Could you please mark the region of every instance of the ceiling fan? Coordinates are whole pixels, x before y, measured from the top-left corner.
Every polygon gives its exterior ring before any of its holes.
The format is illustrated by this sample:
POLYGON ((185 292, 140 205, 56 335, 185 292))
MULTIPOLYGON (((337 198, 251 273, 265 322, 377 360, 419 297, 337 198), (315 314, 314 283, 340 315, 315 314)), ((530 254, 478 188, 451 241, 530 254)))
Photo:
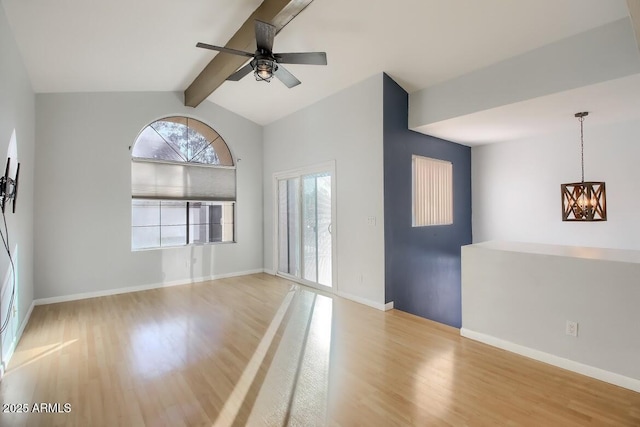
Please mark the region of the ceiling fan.
POLYGON ((253 70, 256 80, 269 82, 275 76, 290 89, 302 83, 281 64, 327 65, 326 52, 277 53, 273 53, 273 44, 276 33, 276 27, 268 23, 255 20, 255 32, 257 49, 254 53, 202 43, 197 43, 196 47, 252 58, 250 62, 228 77, 227 80, 238 81, 253 70))

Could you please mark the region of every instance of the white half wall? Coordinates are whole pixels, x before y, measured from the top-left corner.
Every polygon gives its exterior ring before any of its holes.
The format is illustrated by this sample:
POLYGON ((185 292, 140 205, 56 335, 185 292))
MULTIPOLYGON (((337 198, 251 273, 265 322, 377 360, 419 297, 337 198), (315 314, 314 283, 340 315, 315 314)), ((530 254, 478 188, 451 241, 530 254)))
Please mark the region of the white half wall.
MULTIPOLYGON (((585 180, 606 182, 608 218, 607 222, 582 223, 562 222, 560 184, 580 181, 580 127, 576 118, 575 131, 550 134, 520 141, 491 144, 472 148, 472 215, 473 241, 501 240, 626 249, 640 249, 640 229, 637 225, 637 218, 640 207, 637 173, 640 156, 640 120, 596 126, 589 126, 589 115, 585 121, 585 180)), ((572 120, 572 113, 567 113, 568 120, 572 120)))
MULTIPOLYGON (((15 215, 12 212, 12 203, 7 204, 6 217, 9 235, 9 245, 14 256, 17 254, 16 262, 18 291, 17 296, 17 318, 11 319, 10 332, 20 334, 19 325, 25 322, 34 298, 34 204, 35 98, 27 72, 5 16, 4 8, 0 5, 0 169, 4 172, 10 144, 13 139, 16 143, 12 148, 12 169, 11 178, 15 177, 16 155, 21 164, 19 182, 19 189, 15 215)), ((5 278, 9 278, 10 265, 7 253, 2 249, 0 255, 0 288, 4 285, 11 286, 10 282, 4 283, 5 278)), ((5 308, 9 301, 0 305, 5 308)))
POLYGON ((37 299, 50 298, 127 288, 136 289, 142 286, 181 282, 262 269, 262 127, 209 102, 205 102, 196 109, 183 106, 182 94, 166 93, 113 93, 39 94, 36 98, 36 139, 36 208, 35 227, 37 239, 35 279, 37 299), (129 148, 142 128, 153 121, 171 115, 184 115, 196 118, 212 126, 225 140, 237 160, 237 243, 193 246, 131 252, 131 156, 129 148))
POLYGON ((340 295, 374 306, 384 307, 384 242, 383 217, 383 75, 379 74, 265 127, 264 133, 264 265, 266 270, 274 270, 273 259, 273 221, 274 203, 273 173, 301 168, 335 160, 336 164, 337 202, 337 223, 334 228, 337 241, 337 288, 340 295), (367 225, 367 217, 376 217, 376 225, 367 225))
POLYGON ((493 241, 462 247, 462 334, 474 339, 640 392, 640 336, 636 331, 640 316, 637 305, 640 300, 640 251, 605 249, 493 241), (577 337, 566 334, 566 321, 578 322, 577 337))

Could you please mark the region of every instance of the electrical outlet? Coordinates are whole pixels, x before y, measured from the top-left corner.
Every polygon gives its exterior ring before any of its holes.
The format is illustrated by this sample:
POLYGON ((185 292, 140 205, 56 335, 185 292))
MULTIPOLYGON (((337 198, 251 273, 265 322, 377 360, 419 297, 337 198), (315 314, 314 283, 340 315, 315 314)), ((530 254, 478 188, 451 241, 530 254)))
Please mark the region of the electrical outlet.
POLYGON ((579 336, 578 335, 578 322, 572 321, 567 320, 566 323, 566 331, 565 329, 566 334, 575 337, 579 336))

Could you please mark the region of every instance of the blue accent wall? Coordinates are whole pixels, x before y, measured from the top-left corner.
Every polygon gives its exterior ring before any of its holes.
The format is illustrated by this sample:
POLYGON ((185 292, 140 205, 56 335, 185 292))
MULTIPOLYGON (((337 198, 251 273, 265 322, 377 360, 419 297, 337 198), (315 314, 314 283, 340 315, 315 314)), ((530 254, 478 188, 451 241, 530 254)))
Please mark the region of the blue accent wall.
POLYGON ((385 74, 383 80, 384 127, 383 131, 384 161, 385 291, 385 302, 394 301, 395 308, 455 327, 461 327, 461 245, 471 244, 471 148, 408 130, 408 94, 395 81, 385 74), (453 225, 443 226, 412 227, 412 158, 413 154, 449 161, 453 163, 454 219, 453 225))

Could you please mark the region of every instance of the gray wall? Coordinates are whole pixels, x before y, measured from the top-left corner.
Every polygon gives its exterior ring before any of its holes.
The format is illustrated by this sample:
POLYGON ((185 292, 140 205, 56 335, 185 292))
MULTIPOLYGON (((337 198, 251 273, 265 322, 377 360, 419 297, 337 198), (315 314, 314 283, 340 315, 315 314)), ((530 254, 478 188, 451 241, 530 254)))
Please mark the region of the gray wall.
POLYGON ((562 222, 561 214, 560 184, 580 181, 580 130, 578 121, 569 114, 566 120, 575 120, 575 128, 568 131, 556 132, 523 140, 478 146, 472 149, 473 167, 473 241, 504 240, 640 250, 640 229, 637 224, 640 201, 638 197, 637 163, 640 156, 640 120, 593 126, 587 117, 584 123, 584 145, 585 179, 591 181, 602 181, 606 183, 608 220, 604 222, 562 222))
POLYGON ((336 160, 337 200, 337 220, 334 229, 334 235, 337 240, 338 291, 342 295, 379 308, 384 304, 383 170, 382 151, 382 75, 378 74, 291 115, 265 127, 264 132, 264 264, 266 269, 274 270, 273 251, 274 247, 273 222, 274 203, 273 174, 279 172, 336 160), (376 225, 367 225, 367 217, 377 217, 376 225))
POLYGON ((37 285, 35 298, 59 297, 74 294, 172 282, 193 280, 262 269, 262 127, 208 102, 195 109, 183 107, 181 95, 173 93, 84 93, 80 94, 40 94, 36 96, 37 136, 36 165, 36 208, 35 227, 37 238, 35 278, 37 285), (238 158, 237 243, 173 248, 132 252, 130 232, 131 223, 130 158, 129 148, 142 128, 156 119, 174 114, 191 116, 211 125, 226 141, 234 155, 238 158))
POLYGON ((461 272, 460 247, 471 242, 471 148, 407 130, 408 94, 388 76, 384 74, 384 194, 385 258, 385 293, 387 301, 394 301, 395 308, 456 327, 461 326, 461 272), (454 224, 446 226, 412 227, 412 154, 450 161, 453 163, 454 209, 454 224))
MULTIPOLYGON (((4 10, 0 5, 0 166, 4 174, 7 151, 13 132, 16 136, 18 158, 21 163, 19 196, 15 214, 7 213, 7 220, 11 250, 18 249, 18 322, 22 323, 33 300, 34 239, 33 230, 34 190, 34 154, 35 98, 27 73, 5 16, 4 10)), ((9 268, 8 256, 3 250, 0 256, 0 278, 4 279, 7 275, 9 268)))

